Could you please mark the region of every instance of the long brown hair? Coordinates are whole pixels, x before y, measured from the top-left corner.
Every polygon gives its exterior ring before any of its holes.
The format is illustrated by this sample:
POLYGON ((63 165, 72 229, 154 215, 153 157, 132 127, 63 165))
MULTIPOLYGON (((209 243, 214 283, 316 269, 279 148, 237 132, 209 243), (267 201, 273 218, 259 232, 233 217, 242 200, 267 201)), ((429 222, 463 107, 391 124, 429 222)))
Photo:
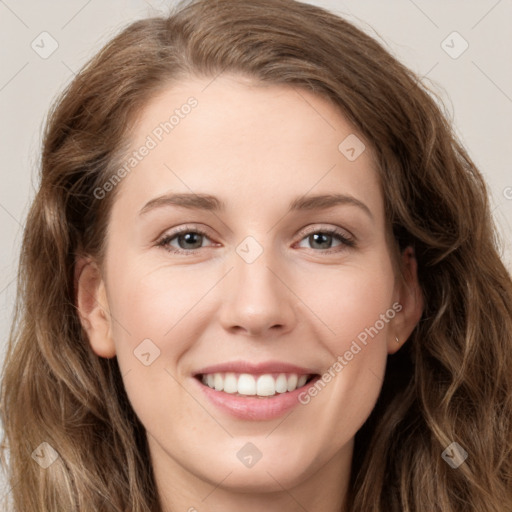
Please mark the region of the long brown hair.
POLYGON ((376 155, 385 198, 386 212, 398 249, 414 246, 426 310, 408 342, 390 358, 381 395, 368 421, 357 434, 349 493, 350 512, 468 511, 497 512, 512 511, 512 281, 500 258, 485 185, 481 175, 454 134, 435 98, 414 74, 390 55, 380 44, 343 19, 320 8, 290 0, 201 0, 187 3, 168 17, 144 19, 131 24, 94 57, 69 85, 50 112, 43 143, 40 186, 26 221, 19 271, 17 305, 3 371, 1 414, 5 431, 2 458, 9 471, 10 496, 15 512, 160 511, 145 433, 126 396, 116 358, 104 359, 94 355, 79 321, 75 303, 74 265, 78 255, 88 254, 102 261, 109 211, 119 187, 99 200, 93 191, 104 184, 119 163, 137 115, 155 93, 190 75, 215 79, 221 72, 239 73, 265 83, 284 84, 312 91, 331 100, 370 143, 376 155), (440 455, 454 441, 468 453, 466 461, 455 470, 440 455), (49 444, 59 456, 46 470, 35 459, 52 454, 49 444))

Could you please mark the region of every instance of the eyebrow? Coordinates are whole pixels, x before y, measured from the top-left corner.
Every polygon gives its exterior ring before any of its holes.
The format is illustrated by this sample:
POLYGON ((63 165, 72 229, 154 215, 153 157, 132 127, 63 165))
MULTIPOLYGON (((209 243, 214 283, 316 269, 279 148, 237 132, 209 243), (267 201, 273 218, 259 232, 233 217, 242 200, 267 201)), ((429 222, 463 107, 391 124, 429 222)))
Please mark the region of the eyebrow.
MULTIPOLYGON (((208 194, 181 193, 163 195, 152 199, 146 203, 139 213, 140 216, 159 207, 174 206, 216 212, 225 211, 226 207, 225 203, 215 196, 208 194)), ((373 216, 368 206, 358 199, 350 195, 342 194, 321 194, 317 195, 303 196, 295 199, 290 203, 288 212, 301 211, 321 210, 330 208, 339 205, 350 205, 358 207, 362 210, 373 220, 373 216)))

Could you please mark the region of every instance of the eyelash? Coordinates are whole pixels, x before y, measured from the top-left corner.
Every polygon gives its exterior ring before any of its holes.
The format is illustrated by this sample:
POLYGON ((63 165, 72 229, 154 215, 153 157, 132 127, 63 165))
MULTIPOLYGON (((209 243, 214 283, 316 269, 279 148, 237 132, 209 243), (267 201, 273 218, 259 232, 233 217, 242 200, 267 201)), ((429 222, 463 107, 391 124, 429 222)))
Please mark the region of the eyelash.
MULTIPOLYGON (((185 234, 192 233, 201 235, 207 238, 209 238, 208 234, 202 229, 194 227, 185 226, 173 232, 165 235, 156 242, 156 245, 163 248, 172 254, 194 255, 203 248, 187 250, 174 248, 170 248, 169 243, 180 235, 185 234)), ((299 242, 300 242, 309 236, 320 233, 326 235, 332 236, 339 240, 344 247, 333 248, 324 250, 320 250, 310 249, 316 252, 326 255, 338 252, 344 248, 354 248, 356 244, 355 240, 346 236, 341 230, 334 228, 317 229, 311 229, 303 235, 299 242)))

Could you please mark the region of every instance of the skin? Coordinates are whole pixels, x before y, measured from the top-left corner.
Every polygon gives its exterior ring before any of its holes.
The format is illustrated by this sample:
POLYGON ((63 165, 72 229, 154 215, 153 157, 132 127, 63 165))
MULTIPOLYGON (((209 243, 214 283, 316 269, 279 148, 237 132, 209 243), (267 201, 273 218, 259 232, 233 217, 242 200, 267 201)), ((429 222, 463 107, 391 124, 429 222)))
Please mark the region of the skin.
POLYGON ((82 258, 77 267, 79 312, 94 352, 101 357, 117 357, 130 402, 147 431, 153 467, 164 511, 174 511, 273 512, 315 510, 338 512, 344 508, 355 434, 371 413, 380 392, 388 355, 399 349, 419 321, 423 306, 416 274, 416 262, 411 248, 401 255, 406 281, 397 279, 384 214, 384 200, 368 142, 364 153, 351 162, 337 149, 343 139, 356 131, 333 105, 315 94, 286 86, 259 85, 230 74, 211 80, 189 79, 159 92, 142 111, 132 134, 132 149, 140 147, 155 128, 192 95, 199 103, 120 183, 109 223, 106 258, 101 267, 91 258, 82 258), (258 362, 274 359, 314 369, 320 374, 330 368, 365 328, 373 325, 396 301, 402 308, 307 405, 300 405, 276 420, 248 421, 228 416, 204 398, 193 381, 192 373, 205 366, 240 359, 258 362), (165 193, 211 193, 226 203, 226 209, 217 213, 169 205, 138 214, 148 201, 165 193), (334 193, 352 196, 365 204, 371 215, 351 203, 323 209, 287 213, 289 203, 296 197, 334 193), (175 254, 156 244, 160 238, 182 225, 206 230, 208 235, 188 242, 175 237, 169 246, 196 253, 175 254), (261 245, 263 253, 250 265, 236 253, 236 247, 249 235, 261 245), (147 367, 134 356, 134 351, 147 337, 160 349, 160 356, 147 367), (353 248, 336 239, 316 242, 308 235, 335 227, 357 244, 353 248), (249 469, 236 456, 247 442, 254 443, 263 457, 249 469))

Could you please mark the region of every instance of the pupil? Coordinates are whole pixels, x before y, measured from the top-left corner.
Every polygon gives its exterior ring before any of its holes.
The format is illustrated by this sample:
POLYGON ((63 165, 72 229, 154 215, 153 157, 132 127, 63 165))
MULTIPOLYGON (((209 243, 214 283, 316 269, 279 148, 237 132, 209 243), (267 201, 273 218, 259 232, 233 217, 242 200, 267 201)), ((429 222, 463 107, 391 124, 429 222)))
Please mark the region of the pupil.
MULTIPOLYGON (((320 245, 325 245, 329 246, 333 236, 321 233, 317 233, 317 234, 312 235, 314 243, 320 243, 320 245), (319 237, 320 238, 324 238, 324 242, 318 242, 319 237)), ((325 248, 327 247, 323 247, 321 248, 325 248)))
MULTIPOLYGON (((184 240, 186 244, 194 244, 194 240, 196 236, 197 237, 199 238, 199 244, 196 239, 195 244, 198 248, 199 247, 201 246, 201 237, 203 236, 197 233, 193 233, 191 232, 180 236, 180 238, 184 240)), ((191 248, 189 247, 181 247, 182 245, 181 243, 179 244, 181 248, 191 248)), ((195 248, 197 247, 192 247, 195 248)))

